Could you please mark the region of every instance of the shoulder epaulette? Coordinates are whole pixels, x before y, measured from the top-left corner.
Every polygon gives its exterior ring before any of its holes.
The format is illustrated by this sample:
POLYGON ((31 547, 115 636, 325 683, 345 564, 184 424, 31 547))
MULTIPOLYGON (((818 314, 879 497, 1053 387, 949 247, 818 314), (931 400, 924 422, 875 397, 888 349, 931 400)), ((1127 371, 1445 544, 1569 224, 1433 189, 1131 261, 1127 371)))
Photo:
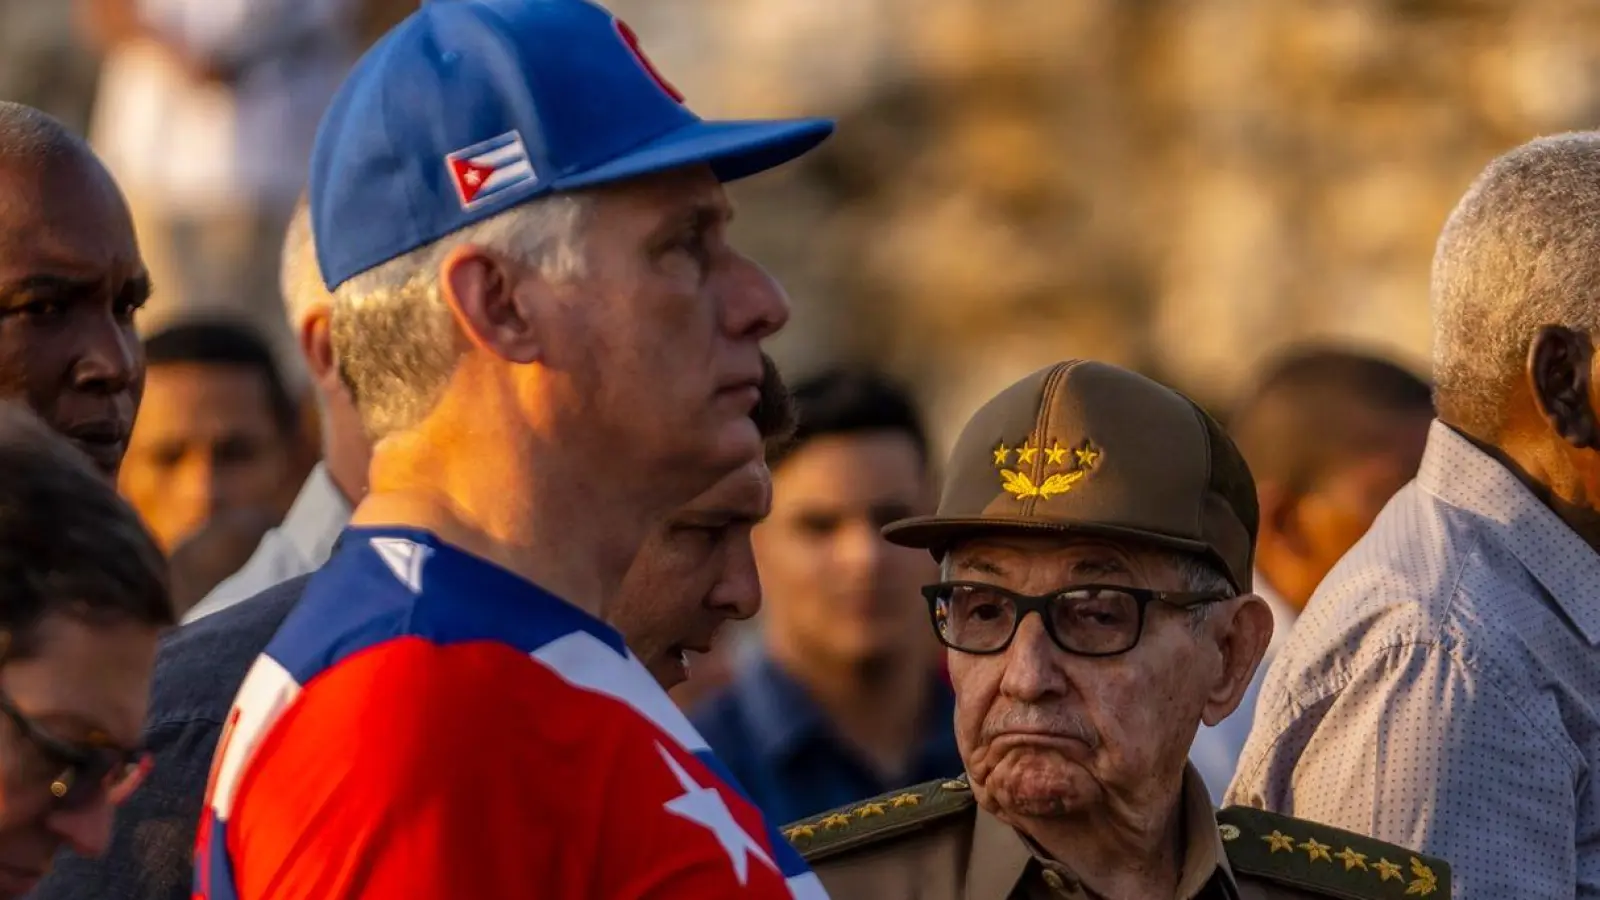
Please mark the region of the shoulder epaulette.
POLYGON ((972 806, 974 801, 969 783, 962 777, 927 782, 839 808, 798 821, 782 829, 783 834, 808 862, 814 862, 924 828, 972 806))
POLYGON ((1236 872, 1349 900, 1426 897, 1441 900, 1450 898, 1450 871, 1447 862, 1391 844, 1321 824, 1246 807, 1230 807, 1217 812, 1219 832, 1231 866, 1236 872))

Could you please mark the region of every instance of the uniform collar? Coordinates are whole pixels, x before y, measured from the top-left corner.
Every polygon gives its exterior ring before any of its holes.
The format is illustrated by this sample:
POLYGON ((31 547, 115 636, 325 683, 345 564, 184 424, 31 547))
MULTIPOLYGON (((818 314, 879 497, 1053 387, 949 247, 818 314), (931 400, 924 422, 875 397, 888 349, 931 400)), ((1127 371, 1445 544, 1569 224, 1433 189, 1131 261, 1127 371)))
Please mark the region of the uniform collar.
MULTIPOLYGON (((963 897, 1008 897, 1028 874, 1031 864, 1064 879, 1068 888, 1076 887, 1075 879, 1065 867, 1053 861, 1022 834, 980 807, 977 811, 963 897)), ((1193 766, 1185 767, 1181 794, 1184 820, 1185 853, 1175 900, 1193 900, 1218 878, 1230 896, 1237 896, 1237 886, 1224 849, 1207 787, 1193 766)))

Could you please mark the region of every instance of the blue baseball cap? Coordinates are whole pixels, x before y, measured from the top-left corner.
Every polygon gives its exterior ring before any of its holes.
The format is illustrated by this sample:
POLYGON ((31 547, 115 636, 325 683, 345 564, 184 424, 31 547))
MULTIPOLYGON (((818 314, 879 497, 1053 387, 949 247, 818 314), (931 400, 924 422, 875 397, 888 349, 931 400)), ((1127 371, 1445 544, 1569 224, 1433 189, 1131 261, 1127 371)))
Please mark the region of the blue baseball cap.
POLYGON ((831 120, 703 121, 685 106, 681 96, 641 52, 633 32, 610 12, 585 0, 433 0, 396 26, 362 57, 336 95, 321 121, 312 157, 309 196, 320 267, 329 290, 364 271, 530 199, 695 164, 707 164, 724 182, 748 176, 789 161, 820 144, 834 129, 831 120))

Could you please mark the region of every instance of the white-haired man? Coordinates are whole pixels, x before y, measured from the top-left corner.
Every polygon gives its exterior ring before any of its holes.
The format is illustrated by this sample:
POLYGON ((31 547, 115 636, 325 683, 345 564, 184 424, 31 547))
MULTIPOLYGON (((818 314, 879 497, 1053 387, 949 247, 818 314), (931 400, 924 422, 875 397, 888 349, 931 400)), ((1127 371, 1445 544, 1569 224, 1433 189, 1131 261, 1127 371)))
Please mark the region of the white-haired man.
POLYGON ((1493 161, 1461 200, 1439 237, 1432 277, 1437 418, 1416 480, 1396 496, 1366 535, 1324 580, 1263 685, 1255 724, 1228 799, 1359 830, 1448 858, 1454 864, 1456 896, 1476 900, 1600 896, 1600 650, 1600 431, 1594 345, 1600 325, 1600 132, 1537 139, 1493 161))
POLYGON ((371 449, 348 389, 339 374, 331 337, 332 300, 317 267, 308 202, 303 197, 292 216, 283 246, 280 283, 289 326, 309 374, 319 413, 322 455, 281 524, 267 533, 244 567, 219 584, 183 616, 183 623, 192 622, 249 598, 274 585, 317 569, 327 560, 356 503, 365 492, 371 449))
POLYGON ((640 52, 632 31, 604 10, 582 0, 467 0, 426 4, 368 52, 330 107, 319 132, 309 193, 320 269, 334 295, 333 348, 374 448, 368 491, 338 545, 245 680, 220 743, 196 850, 196 898, 584 897, 823 897, 801 858, 765 822, 604 617, 645 536, 664 517, 763 452, 752 414, 764 375, 759 342, 787 322, 788 301, 766 273, 726 242, 730 207, 720 182, 761 171, 810 150, 832 130, 827 121, 708 123, 693 115, 640 52))

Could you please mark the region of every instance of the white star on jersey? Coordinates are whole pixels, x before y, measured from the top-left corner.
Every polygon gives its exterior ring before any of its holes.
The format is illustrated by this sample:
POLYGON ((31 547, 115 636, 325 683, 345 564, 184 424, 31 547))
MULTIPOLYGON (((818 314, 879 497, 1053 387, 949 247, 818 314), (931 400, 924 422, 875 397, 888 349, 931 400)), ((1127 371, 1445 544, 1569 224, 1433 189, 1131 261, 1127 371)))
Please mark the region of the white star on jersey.
POLYGON ((670 812, 704 827, 714 835, 728 856, 741 886, 747 885, 749 857, 753 856, 776 871, 775 864, 758 842, 737 823, 717 789, 700 786, 678 763, 658 741, 658 751, 683 788, 685 793, 665 803, 664 808, 670 812))
POLYGON ((467 184, 474 186, 478 186, 483 179, 476 169, 469 169, 463 177, 467 184))

